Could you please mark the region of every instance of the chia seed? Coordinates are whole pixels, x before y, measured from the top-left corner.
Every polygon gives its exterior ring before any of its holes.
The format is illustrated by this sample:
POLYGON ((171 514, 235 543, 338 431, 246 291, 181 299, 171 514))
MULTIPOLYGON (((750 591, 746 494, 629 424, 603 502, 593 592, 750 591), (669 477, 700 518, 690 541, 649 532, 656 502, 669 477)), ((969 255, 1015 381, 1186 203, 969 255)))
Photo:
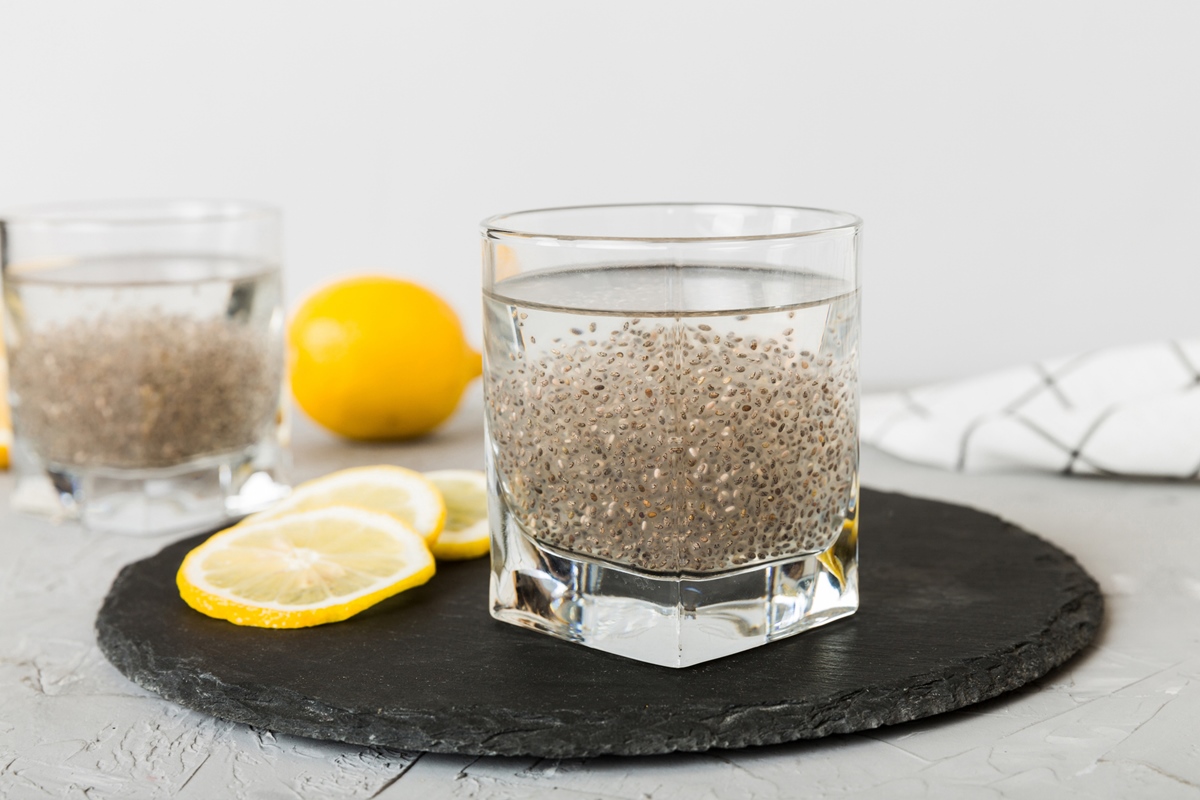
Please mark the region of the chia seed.
POLYGON ((262 331, 221 318, 202 319, 148 310, 137 315, 75 320, 26 335, 23 340, 12 344, 9 354, 14 423, 21 437, 32 444, 42 461, 63 466, 134 469, 159 468, 245 449, 259 439, 264 426, 273 424, 278 411, 282 377, 281 360, 262 331))
MULTIPOLYGON (((656 573, 712 573, 824 550, 837 534, 857 494, 857 342, 851 340, 857 296, 799 310, 832 321, 812 353, 793 340, 796 311, 708 318, 704 325, 682 319, 630 319, 619 326, 601 321, 610 334, 596 342, 568 336, 553 350, 529 348, 490 363, 487 404, 494 463, 509 511, 535 539, 571 552, 656 573)), ((575 326, 571 334, 596 329, 593 322, 575 326)))

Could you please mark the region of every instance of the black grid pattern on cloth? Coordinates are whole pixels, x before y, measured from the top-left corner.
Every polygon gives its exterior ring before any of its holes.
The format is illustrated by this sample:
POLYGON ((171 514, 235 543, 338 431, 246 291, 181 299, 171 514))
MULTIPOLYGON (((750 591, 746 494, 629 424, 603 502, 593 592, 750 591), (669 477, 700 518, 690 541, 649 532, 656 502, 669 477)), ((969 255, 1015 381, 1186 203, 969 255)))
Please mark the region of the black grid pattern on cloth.
MULTIPOLYGON (((1083 433, 1074 445, 1064 442, 1019 412, 1021 408, 1045 392, 1051 392, 1067 410, 1075 407, 1059 385, 1058 380, 1089 362, 1097 353, 1087 353, 1070 360, 1053 372, 1049 371, 1041 363, 1034 366, 1043 375, 1043 382, 1022 394, 997 414, 982 416, 971 422, 964 431, 959 446, 959 456, 956 467, 957 471, 965 471, 972 436, 983 424, 1000 416, 1009 416, 1043 439, 1062 450, 1067 459, 1061 471, 1065 474, 1079 474, 1078 465, 1086 465, 1094 475, 1118 476, 1122 473, 1101 466, 1084 453, 1084 448, 1109 419, 1130 404, 1115 403, 1103 409, 1083 433)), ((1177 358, 1191 377, 1191 386, 1180 388, 1184 390, 1200 389, 1200 370, 1187 355, 1178 341, 1173 340, 1167 343, 1169 349, 1177 358)), ((1197 464, 1187 479, 1200 479, 1200 463, 1197 464)))
POLYGON ((1078 455, 1077 448, 1072 448, 1059 441, 1023 416, 1019 414, 1020 409, 1042 394, 1049 392, 1068 410, 1074 407, 1057 381, 1086 363, 1094 354, 1089 353, 1078 356, 1068 361, 1052 372, 1040 363, 1034 365, 1034 369, 1041 375, 1042 381, 1016 398, 996 414, 985 415, 977 418, 969 424, 963 432, 958 449, 959 454, 956 465, 957 471, 965 471, 969 450, 969 444, 973 435, 983 424, 998 417, 1011 416, 1053 444, 1063 449, 1070 459, 1067 463, 1067 473, 1078 455))

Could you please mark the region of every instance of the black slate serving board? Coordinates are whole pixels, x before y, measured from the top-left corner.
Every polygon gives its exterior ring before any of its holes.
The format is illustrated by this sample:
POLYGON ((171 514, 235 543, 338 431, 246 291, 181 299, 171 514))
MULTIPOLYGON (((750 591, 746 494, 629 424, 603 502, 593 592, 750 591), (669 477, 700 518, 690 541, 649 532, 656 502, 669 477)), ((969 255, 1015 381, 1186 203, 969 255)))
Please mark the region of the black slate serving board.
POLYGON ((173 582, 183 555, 205 537, 193 537, 122 569, 95 622, 100 646, 111 662, 134 682, 186 707, 271 730, 330 740, 438 752, 569 757, 734 748, 846 733, 926 717, 993 697, 1035 680, 1091 642, 1103 615, 1097 583, 1060 549, 991 515, 944 503, 864 490, 860 543, 862 609, 851 618, 740 654, 679 671, 638 663, 493 621, 487 612, 487 560, 442 564, 435 579, 339 624, 285 631, 244 628, 205 617, 184 605, 173 582))

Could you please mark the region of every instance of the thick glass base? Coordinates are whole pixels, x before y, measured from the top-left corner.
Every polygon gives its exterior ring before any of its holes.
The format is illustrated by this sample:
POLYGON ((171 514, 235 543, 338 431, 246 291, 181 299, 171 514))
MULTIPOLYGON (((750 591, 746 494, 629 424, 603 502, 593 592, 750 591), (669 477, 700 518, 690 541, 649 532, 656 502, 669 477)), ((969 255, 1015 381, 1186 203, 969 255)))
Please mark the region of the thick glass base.
POLYGON ((857 609, 857 526, 851 521, 826 552, 765 564, 709 577, 644 573, 552 549, 531 539, 493 494, 492 573, 490 591, 491 613, 496 619, 529 628, 596 649, 657 665, 680 668, 726 656, 795 634, 854 613, 857 609))
POLYGON ((145 470, 109 469, 77 469, 42 464, 24 448, 16 447, 14 457, 15 485, 11 503, 16 510, 47 516, 57 520, 77 520, 90 530, 135 535, 154 535, 198 531, 262 509, 289 493, 287 451, 273 444, 240 453, 203 459, 168 468, 145 470))

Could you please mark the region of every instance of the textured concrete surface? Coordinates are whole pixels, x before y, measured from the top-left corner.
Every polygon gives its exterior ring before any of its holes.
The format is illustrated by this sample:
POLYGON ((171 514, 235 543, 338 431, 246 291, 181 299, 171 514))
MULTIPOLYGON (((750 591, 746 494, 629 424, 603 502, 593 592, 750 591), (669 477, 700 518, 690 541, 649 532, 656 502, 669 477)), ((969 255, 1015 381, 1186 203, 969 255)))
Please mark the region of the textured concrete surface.
MULTIPOLYGON (((257 730, 181 709, 134 686, 105 661, 96 646, 91 623, 119 567, 158 551, 166 541, 94 535, 17 516, 0 507, 0 796, 8 798, 466 798, 572 798, 768 800, 793 797, 916 798, 1091 797, 1195 798, 1200 792, 1200 744, 1194 732, 1200 708, 1200 534, 1200 486, 1186 483, 1127 482, 1025 475, 965 476, 918 468, 866 451, 863 482, 875 487, 946 499, 992 511, 1068 550, 1102 584, 1107 619, 1094 645, 1063 668, 1015 693, 930 720, 809 742, 703 754, 571 760, 430 755, 324 743, 257 730)), ((343 466, 390 461, 424 469, 482 464, 481 430, 472 420, 478 398, 438 437, 403 447, 345 446, 300 423, 296 439, 297 477, 302 479, 343 466)), ((11 477, 2 476, 0 500, 11 491, 11 477)), ((869 536, 870 509, 865 507, 862 536, 869 536)))

